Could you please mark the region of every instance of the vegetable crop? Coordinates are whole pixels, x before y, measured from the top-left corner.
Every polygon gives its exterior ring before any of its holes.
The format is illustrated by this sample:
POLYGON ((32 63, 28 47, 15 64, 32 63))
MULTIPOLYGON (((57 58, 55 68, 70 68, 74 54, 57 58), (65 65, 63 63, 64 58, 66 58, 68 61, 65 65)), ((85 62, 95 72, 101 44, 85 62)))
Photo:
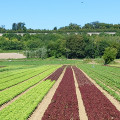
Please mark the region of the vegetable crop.
POLYGON ((81 70, 76 67, 73 67, 79 87, 80 93, 81 91, 82 98, 88 117, 89 120, 119 120, 120 118, 120 113, 115 107, 106 97, 107 96, 104 96, 102 92, 92 83, 88 79, 83 73, 81 70))

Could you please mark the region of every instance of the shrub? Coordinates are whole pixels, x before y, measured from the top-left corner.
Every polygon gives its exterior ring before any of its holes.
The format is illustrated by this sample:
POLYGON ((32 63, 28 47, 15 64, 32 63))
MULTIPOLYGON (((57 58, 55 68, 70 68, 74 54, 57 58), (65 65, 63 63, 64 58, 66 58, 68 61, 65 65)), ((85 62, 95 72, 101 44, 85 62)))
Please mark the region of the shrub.
POLYGON ((109 47, 107 47, 104 52, 103 59, 104 59, 104 63, 105 65, 108 64, 116 58, 117 53, 117 49, 109 47))

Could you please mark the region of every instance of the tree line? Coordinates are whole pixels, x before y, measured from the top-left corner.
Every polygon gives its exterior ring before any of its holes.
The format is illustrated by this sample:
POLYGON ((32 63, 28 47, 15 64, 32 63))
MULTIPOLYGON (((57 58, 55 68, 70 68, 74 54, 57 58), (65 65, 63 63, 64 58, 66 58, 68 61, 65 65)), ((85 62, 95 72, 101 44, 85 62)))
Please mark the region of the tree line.
POLYGON ((27 33, 22 36, 15 34, 11 33, 13 34, 4 34, 4 35, 0 37, 0 49, 3 50, 20 50, 27 51, 24 53, 28 56, 27 57, 33 58, 32 57, 44 58, 49 57, 61 58, 62 57, 71 59, 76 58, 92 58, 101 57, 104 55, 105 51, 110 51, 105 49, 111 48, 109 49, 114 49, 117 58, 120 58, 120 35, 116 34, 117 35, 109 35, 102 33, 99 35, 94 35, 90 36, 86 34, 78 34, 76 35, 71 33, 70 35, 66 34, 60 34, 58 33, 54 34, 48 33, 50 34, 39 34, 31 35, 27 33))
POLYGON ((35 29, 29 28, 29 29, 25 27, 25 23, 23 22, 13 23, 11 29, 5 29, 5 25, 1 25, 0 29, 0 33, 55 33, 53 32, 58 33, 73 32, 116 32, 120 33, 120 24, 114 24, 102 23, 98 21, 94 21, 96 22, 87 23, 83 26, 73 23, 71 23, 67 26, 61 27, 59 28, 55 27, 51 30, 43 29, 35 29))

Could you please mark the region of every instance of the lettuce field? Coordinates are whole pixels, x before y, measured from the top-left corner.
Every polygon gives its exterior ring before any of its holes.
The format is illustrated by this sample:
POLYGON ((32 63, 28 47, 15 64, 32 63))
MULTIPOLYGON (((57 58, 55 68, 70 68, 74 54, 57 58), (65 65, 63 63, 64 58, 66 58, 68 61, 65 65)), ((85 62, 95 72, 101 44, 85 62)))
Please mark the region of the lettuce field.
POLYGON ((32 66, 26 65, 17 65, 10 67, 1 66, 0 69, 0 120, 59 120, 120 120, 120 68, 116 67, 103 66, 99 65, 85 64, 80 63, 72 65, 66 64, 56 64, 36 65, 32 66), (81 99, 83 105, 79 104, 81 99), (86 111, 83 113, 82 111, 86 111))

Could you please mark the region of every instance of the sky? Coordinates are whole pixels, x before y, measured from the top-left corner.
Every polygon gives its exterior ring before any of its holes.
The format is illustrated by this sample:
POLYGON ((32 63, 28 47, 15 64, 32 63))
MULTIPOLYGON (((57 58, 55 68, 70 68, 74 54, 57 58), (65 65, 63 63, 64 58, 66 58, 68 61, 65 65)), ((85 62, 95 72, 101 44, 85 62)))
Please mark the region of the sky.
POLYGON ((37 29, 52 29, 56 26, 58 28, 69 25, 70 23, 74 23, 79 25, 84 26, 84 24, 96 21, 113 24, 120 24, 120 0, 0 0, 0 26, 4 24, 6 29, 11 29, 13 23, 23 22, 27 25, 24 25, 28 28, 37 29))

